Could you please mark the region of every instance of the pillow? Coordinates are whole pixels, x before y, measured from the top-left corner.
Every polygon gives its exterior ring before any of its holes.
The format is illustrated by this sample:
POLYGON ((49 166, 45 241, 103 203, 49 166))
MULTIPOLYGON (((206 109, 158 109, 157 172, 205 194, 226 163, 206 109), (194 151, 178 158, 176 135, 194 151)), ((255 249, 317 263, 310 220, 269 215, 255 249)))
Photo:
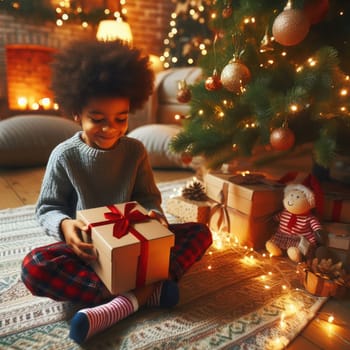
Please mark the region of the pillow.
POLYGON ((169 144, 172 138, 181 130, 181 126, 169 124, 147 124, 131 131, 127 136, 137 139, 143 143, 148 152, 151 164, 153 168, 190 168, 181 162, 181 155, 173 153, 169 150, 169 144))
POLYGON ((19 116, 14 116, 0 121, 0 167, 17 167, 45 165, 53 148, 58 144, 68 138, 81 129, 79 125, 73 121, 62 117, 47 115, 23 115, 19 116))

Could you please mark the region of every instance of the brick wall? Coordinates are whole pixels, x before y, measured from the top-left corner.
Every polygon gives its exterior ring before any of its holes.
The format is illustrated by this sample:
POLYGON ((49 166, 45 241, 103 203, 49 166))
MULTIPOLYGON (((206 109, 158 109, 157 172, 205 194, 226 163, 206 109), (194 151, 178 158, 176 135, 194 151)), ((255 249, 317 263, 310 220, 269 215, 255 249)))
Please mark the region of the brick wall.
MULTIPOLYGON (((27 46, 33 45, 46 47, 54 49, 61 49, 72 38, 76 39, 86 37, 95 38, 96 27, 92 26, 84 29, 79 25, 66 24, 62 27, 58 27, 52 23, 36 23, 32 21, 18 18, 4 13, 0 13, 0 119, 17 113, 18 111, 9 110, 8 105, 8 87, 6 69, 6 45, 22 45, 27 46)), ((127 18, 133 33, 133 41, 135 46, 140 48, 146 53, 160 55, 162 51, 163 40, 167 33, 169 26, 170 15, 175 6, 173 2, 165 0, 157 2, 153 0, 128 0, 126 6, 127 12, 127 18)), ((22 73, 18 69, 18 74, 22 73)))

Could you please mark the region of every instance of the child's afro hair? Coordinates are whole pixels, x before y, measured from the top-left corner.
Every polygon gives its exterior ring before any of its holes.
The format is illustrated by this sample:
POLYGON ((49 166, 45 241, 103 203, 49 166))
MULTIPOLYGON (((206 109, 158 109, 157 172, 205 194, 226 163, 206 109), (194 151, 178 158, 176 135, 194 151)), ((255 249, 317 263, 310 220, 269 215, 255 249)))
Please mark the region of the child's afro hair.
POLYGON ((133 111, 142 107, 152 93, 154 80, 154 74, 150 66, 150 62, 148 56, 143 56, 140 50, 128 46, 120 41, 106 42, 102 42, 90 39, 71 42, 67 47, 56 54, 52 66, 52 89, 55 95, 56 100, 62 110, 68 116, 72 116, 81 112, 91 98, 100 97, 126 97, 130 99, 130 110, 133 111))

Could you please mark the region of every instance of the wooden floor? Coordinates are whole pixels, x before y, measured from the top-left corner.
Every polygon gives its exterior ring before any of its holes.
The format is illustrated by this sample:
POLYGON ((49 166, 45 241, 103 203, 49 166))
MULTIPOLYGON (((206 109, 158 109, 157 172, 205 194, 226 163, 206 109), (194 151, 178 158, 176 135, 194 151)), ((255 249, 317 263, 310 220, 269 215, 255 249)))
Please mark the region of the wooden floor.
MULTIPOLYGON (((350 293, 343 299, 329 299, 314 319, 289 346, 287 350, 345 350, 350 349, 350 293), (334 321, 332 325, 327 321, 329 315, 334 315, 334 321)), ((35 203, 39 192, 42 177, 44 172, 44 168, 25 168, 27 169, 7 170, 0 170, 0 209, 12 208, 35 203)), ((189 171, 165 171, 155 171, 155 177, 157 182, 161 182, 190 177, 195 174, 189 171)), ((273 170, 275 174, 285 173, 285 164, 281 163, 278 167, 273 170)), ((299 169, 306 169, 308 164, 298 162, 299 169)), ((298 170, 295 165, 294 170, 298 170)))

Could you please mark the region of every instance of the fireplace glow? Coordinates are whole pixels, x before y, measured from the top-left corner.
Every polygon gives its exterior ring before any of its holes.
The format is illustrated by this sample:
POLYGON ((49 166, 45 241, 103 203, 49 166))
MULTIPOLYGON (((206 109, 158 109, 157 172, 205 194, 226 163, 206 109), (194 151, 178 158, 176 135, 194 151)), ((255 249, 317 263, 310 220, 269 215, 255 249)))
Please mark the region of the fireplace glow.
POLYGON ((58 104, 52 101, 50 97, 45 97, 37 101, 36 102, 33 98, 29 98, 22 96, 17 98, 17 105, 19 110, 57 110, 59 109, 58 104))
POLYGON ((56 109, 53 99, 53 93, 50 88, 51 80, 51 71, 50 64, 55 50, 51 48, 35 45, 6 45, 6 59, 8 98, 9 110, 47 110, 56 109))

